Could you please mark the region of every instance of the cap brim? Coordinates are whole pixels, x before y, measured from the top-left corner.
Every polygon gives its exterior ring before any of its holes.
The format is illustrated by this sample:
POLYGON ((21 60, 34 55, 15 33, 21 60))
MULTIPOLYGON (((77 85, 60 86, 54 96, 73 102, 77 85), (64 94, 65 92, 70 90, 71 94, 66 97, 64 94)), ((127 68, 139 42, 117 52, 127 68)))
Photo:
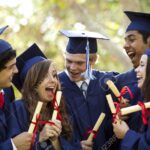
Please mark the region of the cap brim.
POLYGON ((67 37, 70 38, 90 38, 99 39, 108 40, 110 39, 105 36, 99 33, 86 31, 79 31, 65 30, 61 29, 63 30, 60 30, 60 34, 61 33, 67 37))

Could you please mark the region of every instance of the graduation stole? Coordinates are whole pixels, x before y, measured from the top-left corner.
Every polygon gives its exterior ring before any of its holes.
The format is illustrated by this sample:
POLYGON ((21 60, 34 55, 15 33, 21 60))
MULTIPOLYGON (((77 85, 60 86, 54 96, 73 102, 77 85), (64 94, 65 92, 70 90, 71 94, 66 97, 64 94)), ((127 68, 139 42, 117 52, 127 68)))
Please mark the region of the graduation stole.
POLYGON ((4 105, 4 93, 2 92, 0 92, 0 109, 3 109, 4 105))

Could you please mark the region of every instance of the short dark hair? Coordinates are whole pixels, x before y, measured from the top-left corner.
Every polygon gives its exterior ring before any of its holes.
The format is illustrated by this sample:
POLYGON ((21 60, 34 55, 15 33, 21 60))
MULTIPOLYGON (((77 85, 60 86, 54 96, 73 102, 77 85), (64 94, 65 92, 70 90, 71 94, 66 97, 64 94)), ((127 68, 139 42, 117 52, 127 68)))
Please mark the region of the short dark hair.
POLYGON ((5 65, 11 60, 16 57, 16 51, 12 49, 9 49, 5 51, 0 54, 0 71, 6 68, 6 66, 5 65))
POLYGON ((142 35, 144 43, 147 43, 147 39, 150 37, 150 33, 145 31, 137 31, 142 35))
POLYGON ((150 91, 149 93, 150 89, 150 56, 148 56, 147 64, 146 71, 146 75, 144 83, 142 87, 142 92, 144 96, 144 100, 149 101, 150 101, 150 91))

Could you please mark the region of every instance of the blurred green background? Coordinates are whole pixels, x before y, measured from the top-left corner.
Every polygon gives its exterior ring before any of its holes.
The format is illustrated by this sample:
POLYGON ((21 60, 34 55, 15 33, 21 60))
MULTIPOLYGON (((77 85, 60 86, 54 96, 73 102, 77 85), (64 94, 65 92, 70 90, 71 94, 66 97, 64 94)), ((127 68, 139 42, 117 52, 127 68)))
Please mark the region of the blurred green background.
POLYGON ((58 30, 63 29, 86 30, 99 32, 105 35, 110 38, 110 41, 104 41, 98 40, 99 53, 100 57, 98 64, 96 65, 96 69, 109 71, 113 70, 119 72, 123 72, 127 70, 132 67, 130 61, 126 55, 123 49, 124 39, 124 33, 129 21, 123 12, 124 10, 139 11, 146 12, 150 13, 150 0, 85 0, 0 0, 0 26, 9 25, 9 29, 0 37, 9 41, 16 50, 18 55, 27 49, 33 42, 37 43, 47 56, 55 61, 57 65, 58 70, 62 70, 64 68, 63 51, 65 50, 65 46, 68 39, 60 34, 58 30))

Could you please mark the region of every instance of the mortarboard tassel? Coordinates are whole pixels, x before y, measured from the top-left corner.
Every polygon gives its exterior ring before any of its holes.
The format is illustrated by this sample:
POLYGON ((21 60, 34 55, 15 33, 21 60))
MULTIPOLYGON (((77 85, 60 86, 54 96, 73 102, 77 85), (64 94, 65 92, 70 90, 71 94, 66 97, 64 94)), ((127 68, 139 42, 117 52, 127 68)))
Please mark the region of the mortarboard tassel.
POLYGON ((85 73, 81 74, 83 75, 85 79, 91 79, 92 80, 96 78, 92 75, 92 71, 90 67, 89 60, 89 50, 90 52, 89 46, 89 42, 87 38, 86 52, 86 69, 85 73))

